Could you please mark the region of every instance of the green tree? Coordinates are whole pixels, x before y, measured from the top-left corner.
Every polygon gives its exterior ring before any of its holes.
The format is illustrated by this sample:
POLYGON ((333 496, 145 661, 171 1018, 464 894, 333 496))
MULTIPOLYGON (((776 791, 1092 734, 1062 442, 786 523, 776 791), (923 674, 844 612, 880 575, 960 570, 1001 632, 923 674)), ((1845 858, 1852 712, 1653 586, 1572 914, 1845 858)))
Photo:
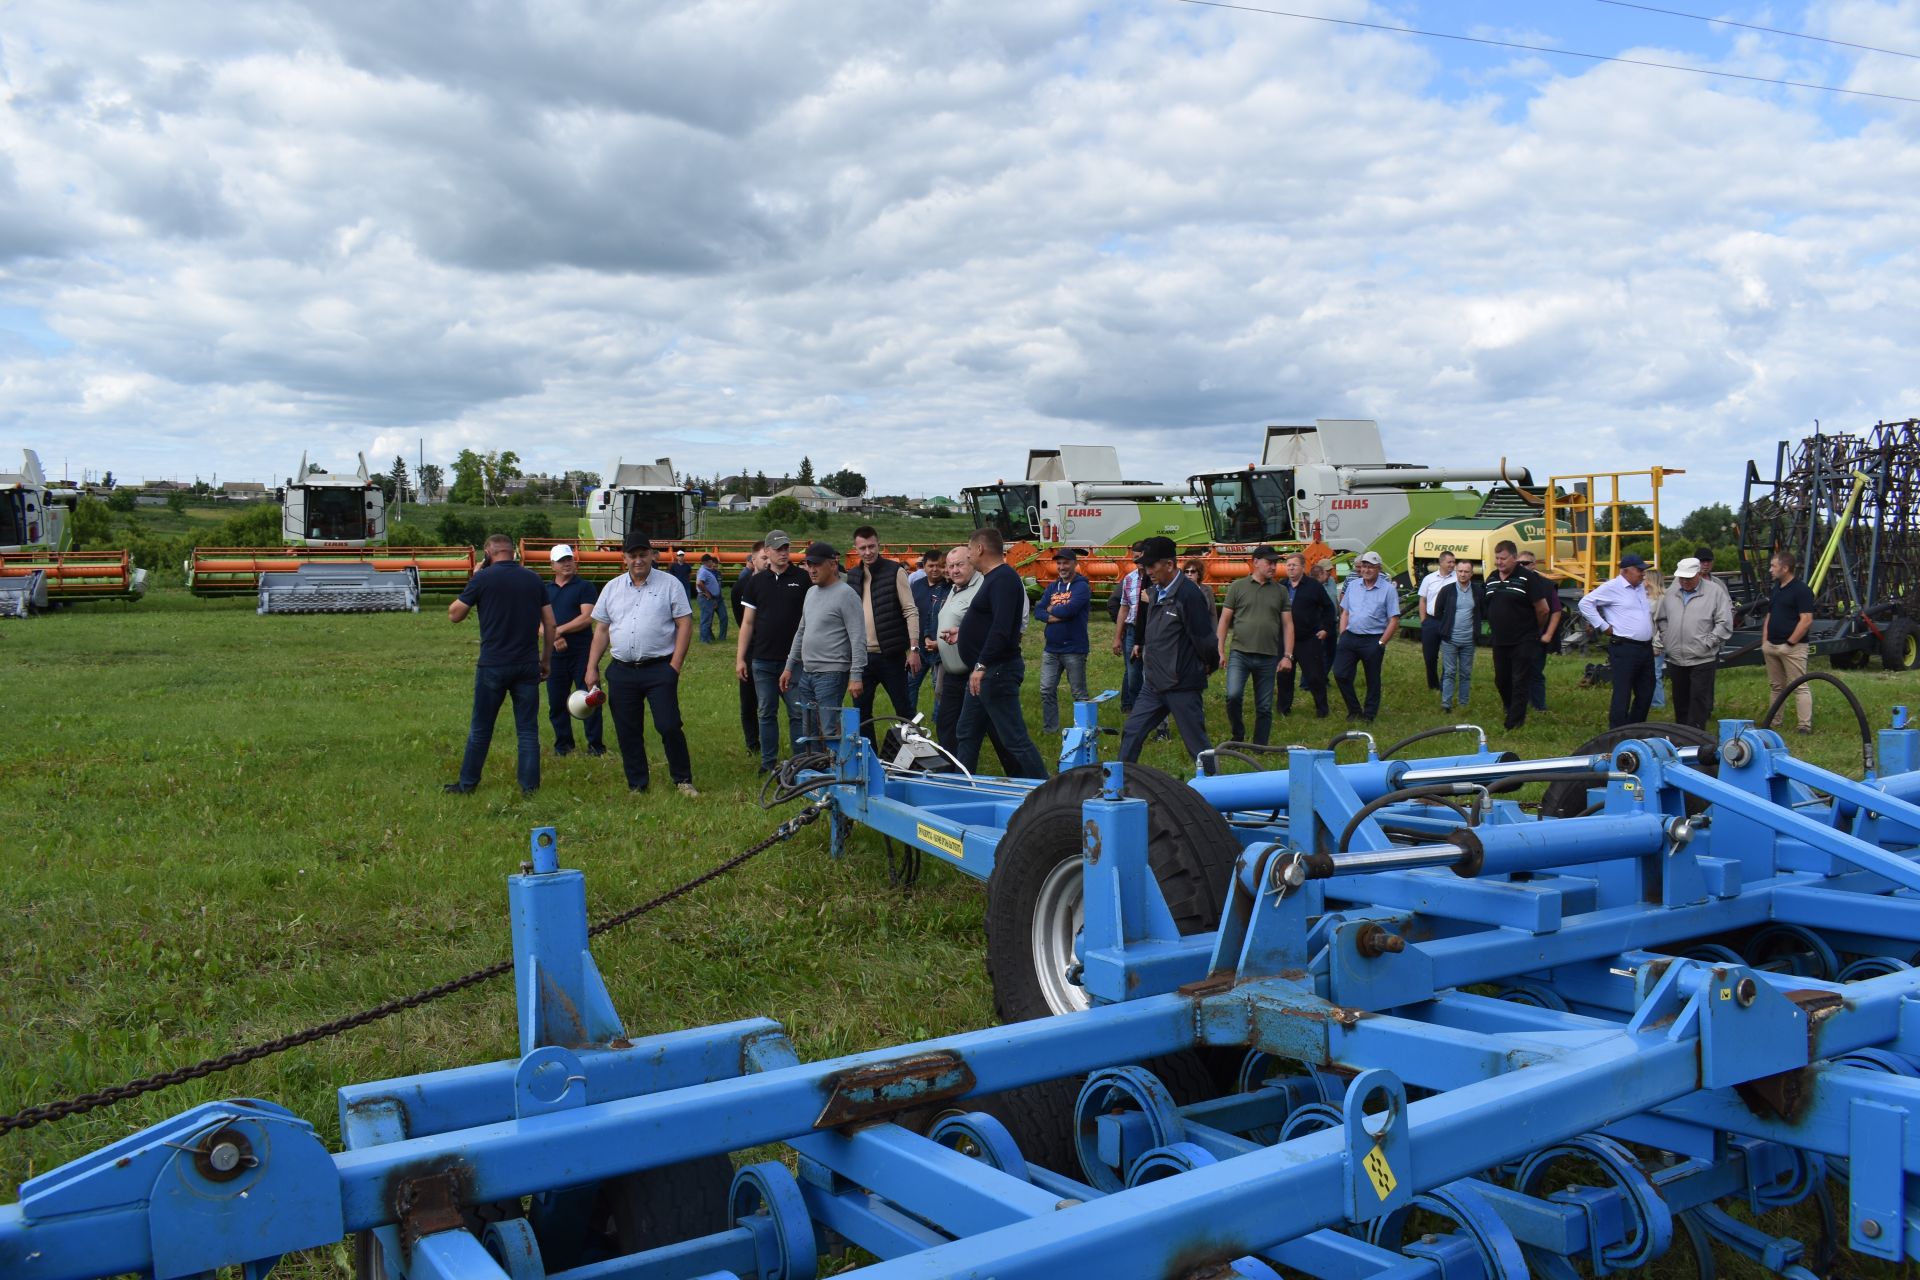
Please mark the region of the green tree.
POLYGON ((523 515, 518 522, 517 534, 521 538, 545 538, 553 535, 550 515, 544 511, 531 511, 523 515))
POLYGON ((1603 532, 1612 531, 1613 520, 1617 511, 1621 532, 1651 532, 1654 528, 1654 521, 1642 506, 1624 506, 1602 510, 1596 521, 1596 530, 1603 532))
POLYGON ((111 492, 115 487, 115 482, 113 474, 110 470, 105 472, 102 481, 102 486, 111 492))
POLYGON ((749 490, 749 496, 767 496, 773 491, 765 472, 761 470, 756 472, 751 482, 749 490))
POLYGON ((325 469, 320 463, 309 463, 306 474, 325 474, 325 469))
POLYGON ((850 469, 843 469, 825 477, 821 483, 826 487, 842 497, 857 498, 866 492, 869 483, 864 475, 850 469))
POLYGON ((813 465, 809 457, 802 457, 795 483, 802 485, 812 485, 816 483, 813 465))
POLYGON ((453 464, 454 482, 448 498, 452 503, 479 504, 485 500, 484 461, 481 456, 470 449, 462 449, 453 464))
POLYGON ((800 528, 805 514, 797 501, 791 497, 783 496, 771 500, 760 510, 759 527, 764 530, 780 527, 800 528))
POLYGON ((1678 529, 1678 536, 1687 543, 1715 545, 1731 540, 1736 524, 1736 517, 1731 507, 1724 503, 1715 503, 1695 509, 1683 519, 1678 529))
POLYGON ((426 527, 407 521, 399 521, 388 525, 388 545, 392 547, 413 547, 434 545, 433 535, 426 527))
POLYGON ((931 509, 929 514, 931 518, 941 520, 950 519, 954 513, 947 506, 940 504, 935 504, 931 509))
POLYGON ((517 453, 510 451, 489 451, 480 461, 482 471, 483 501, 496 505, 500 503, 506 481, 522 476, 517 453))
POLYGON ((177 515, 183 515, 187 507, 187 497, 184 491, 175 489, 169 492, 166 499, 166 505, 170 512, 177 515))
POLYGON ((435 501, 439 498, 444 482, 444 471, 438 464, 428 463, 422 465, 418 479, 419 494, 425 501, 435 501))
POLYGON ((397 455, 389 472, 396 495, 403 499, 410 493, 410 475, 408 466, 403 455, 397 455))
POLYGON ((106 504, 113 512, 122 513, 130 513, 136 508, 135 493, 131 489, 119 488, 112 491, 106 504))
POLYGON ((384 503, 389 507, 393 505, 396 489, 395 482, 390 475, 383 473, 374 473, 368 478, 382 493, 384 503))
POLYGON ((71 526, 76 549, 106 549, 111 540, 111 513, 107 504, 91 497, 82 497, 75 506, 71 526))

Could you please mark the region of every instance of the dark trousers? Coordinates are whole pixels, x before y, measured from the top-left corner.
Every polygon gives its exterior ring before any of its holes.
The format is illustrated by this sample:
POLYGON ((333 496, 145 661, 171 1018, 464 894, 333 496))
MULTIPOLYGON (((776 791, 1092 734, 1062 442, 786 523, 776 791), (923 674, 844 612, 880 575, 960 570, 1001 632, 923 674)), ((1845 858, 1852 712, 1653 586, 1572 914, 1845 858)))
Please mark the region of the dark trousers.
POLYGON ((1206 728, 1201 690, 1156 691, 1149 686, 1142 688, 1123 728, 1120 759, 1125 763, 1137 763, 1147 736, 1171 715, 1188 754, 1196 757, 1212 748, 1206 728))
POLYGON ((983 674, 979 694, 967 693, 961 708, 957 730, 959 747, 955 754, 970 773, 976 771, 980 749, 991 725, 1004 766, 1012 777, 1046 778, 1049 772, 1025 725, 1020 700, 1020 690, 1024 675, 1024 661, 1017 657, 989 665, 983 674))
POLYGON ((1121 693, 1122 712, 1129 711, 1134 704, 1142 687, 1143 675, 1142 664, 1132 654, 1136 643, 1135 626, 1128 623, 1123 630, 1122 653, 1124 666, 1121 693))
MULTIPOLYGON (((556 754, 565 754, 574 748, 573 718, 567 708, 568 697, 577 688, 584 688, 591 645, 590 632, 583 638, 580 632, 568 638, 568 649, 553 652, 550 661, 550 673, 546 682, 549 719, 553 729, 556 754)), ((596 751, 603 749, 603 718, 601 708, 596 705, 582 721, 584 735, 589 748, 596 751)))
POLYGON ((539 671, 537 662, 476 667, 474 693, 469 733, 460 770, 459 785, 469 790, 479 783, 501 704, 511 697, 516 733, 518 783, 523 790, 534 790, 540 784, 540 736, 538 732, 539 671))
POLYGON ((871 724, 877 692, 884 687, 897 717, 910 720, 915 712, 909 694, 908 675, 904 653, 880 654, 869 651, 867 664, 862 675, 862 693, 855 703, 860 713, 865 736, 876 745, 884 736, 871 724))
POLYGON ((1293 666, 1279 671, 1276 678, 1276 696, 1280 715, 1290 715, 1293 707, 1297 675, 1300 688, 1312 696, 1318 716, 1325 717, 1329 712, 1327 684, 1330 665, 1329 651, 1325 643, 1310 633, 1296 632, 1295 659, 1293 666))
POLYGON ((1382 662, 1384 651, 1380 636, 1346 632, 1339 636, 1333 668, 1333 678, 1345 702, 1349 716, 1360 715, 1369 720, 1376 717, 1380 705, 1382 689, 1382 662), (1364 667, 1367 689, 1364 705, 1356 695, 1355 682, 1357 669, 1364 667))
POLYGON ((1533 681, 1539 668, 1542 647, 1537 633, 1531 633, 1522 641, 1512 645, 1497 644, 1492 647, 1495 686, 1505 710, 1505 728, 1516 729, 1525 723, 1533 681))
POLYGON ((1712 717, 1715 696, 1716 664, 1711 662, 1693 666, 1682 666, 1669 659, 1665 666, 1672 683, 1672 707, 1676 722, 1704 729, 1712 717))
MULTIPOLYGON (((966 695, 967 676, 965 672, 957 673, 948 672, 943 667, 937 669, 934 678, 936 682, 935 719, 937 740, 946 750, 958 756, 959 752, 958 724, 966 695)), ((997 754, 1001 754, 1000 745, 996 738, 993 745, 997 754)), ((989 722, 989 734, 992 735, 992 726, 989 722)))
POLYGON ((650 710, 666 756, 669 773, 675 783, 692 783, 690 756, 678 701, 678 675, 667 660, 662 659, 635 666, 612 661, 606 671, 607 707, 611 716, 628 786, 635 791, 649 786, 650 764, 645 743, 646 714, 650 710))
POLYGON ((757 684, 751 673, 750 663, 748 680, 737 680, 740 718, 746 748, 750 752, 760 751, 759 726, 759 701, 757 684))
POLYGON ((1612 682, 1609 729, 1644 721, 1650 713, 1654 684, 1654 656, 1651 642, 1625 640, 1615 637, 1608 642, 1608 658, 1612 682))
POLYGON ((935 700, 937 703, 939 694, 938 674, 940 669, 940 660, 936 649, 923 649, 921 669, 917 674, 909 673, 907 679, 908 700, 913 712, 918 713, 921 693, 924 684, 933 683, 935 700))
POLYGON ((1439 657, 1445 629, 1438 619, 1429 617, 1421 623, 1420 637, 1427 682, 1430 690, 1439 690, 1440 684, 1439 657))

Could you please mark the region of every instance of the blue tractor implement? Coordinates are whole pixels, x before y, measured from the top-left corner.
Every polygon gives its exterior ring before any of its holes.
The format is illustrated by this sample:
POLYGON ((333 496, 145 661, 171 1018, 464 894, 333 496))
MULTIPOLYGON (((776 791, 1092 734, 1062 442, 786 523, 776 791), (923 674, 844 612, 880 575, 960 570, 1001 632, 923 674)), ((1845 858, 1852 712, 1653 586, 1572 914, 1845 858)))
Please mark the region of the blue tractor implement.
POLYGON ((281 1255, 357 1236, 361 1274, 499 1280, 781 1280, 833 1273, 898 1278, 1463 1277, 1636 1273, 1679 1245, 1710 1275, 1716 1249, 1795 1278, 1824 1270, 1823 1243, 1898 1264, 1920 1250, 1920 1212, 1905 1187, 1920 1161, 1920 773, 1920 732, 1881 730, 1857 781, 1798 760, 1775 733, 1732 719, 1704 741, 1640 728, 1568 757, 1523 762, 1485 748, 1413 761, 1291 748, 1282 767, 1178 780, 1142 767, 1084 764, 1043 783, 924 772, 917 734, 899 733, 883 759, 849 713, 839 735, 785 780, 833 810, 836 848, 856 821, 988 882, 990 967, 1005 1025, 808 1064, 771 1020, 630 1037, 591 959, 582 874, 561 868, 553 829, 535 830, 529 860, 509 879, 520 1056, 340 1090, 338 1153, 304 1120, 259 1099, 205 1104, 26 1182, 0 1214, 0 1276, 53 1280, 135 1273, 171 1280, 235 1265, 258 1277, 281 1255), (1826 1242, 1785 1235, 1771 1210, 1804 1203, 1795 1229, 1833 1220, 1826 1242), (1516 802, 1515 787, 1553 783, 1541 813, 1516 802))

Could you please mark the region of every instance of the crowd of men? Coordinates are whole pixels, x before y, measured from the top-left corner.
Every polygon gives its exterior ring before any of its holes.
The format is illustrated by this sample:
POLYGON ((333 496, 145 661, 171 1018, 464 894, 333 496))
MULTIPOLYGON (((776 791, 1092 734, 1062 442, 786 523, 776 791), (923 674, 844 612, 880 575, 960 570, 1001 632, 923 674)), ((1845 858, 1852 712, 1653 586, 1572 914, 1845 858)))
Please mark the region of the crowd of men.
MULTIPOLYGON (((781 529, 755 543, 728 596, 712 554, 690 571, 683 550, 666 557, 642 536, 624 542, 621 575, 602 585, 581 579, 572 547, 553 547, 551 582, 514 562, 510 538, 489 538, 484 563, 448 613, 457 624, 478 608, 481 638, 470 731, 454 793, 476 788, 502 703, 514 705, 519 786, 530 794, 539 784, 538 685, 545 682, 556 756, 577 749, 570 697, 584 690, 591 706, 578 725, 588 755, 604 755, 602 703, 632 792, 651 787, 646 725, 650 713, 676 791, 698 797, 677 691, 699 611, 702 642, 723 642, 732 612, 741 732, 764 772, 839 726, 838 711, 849 703, 876 744, 893 720, 914 720, 931 685, 934 738, 954 763, 972 773, 990 743, 1005 775, 1043 778, 1049 770, 1022 713, 1023 637, 1030 624, 1043 628, 1039 680, 1043 740, 1062 730, 1061 683, 1076 702, 1089 698, 1086 669, 1094 640, 1094 592, 1071 546, 1053 553, 1054 574, 1033 605, 996 528, 977 529, 963 546, 921 554, 916 568, 884 555, 876 530, 855 529, 850 557, 824 540, 797 549, 781 529), (884 689, 892 715, 876 709, 884 689)), ((1336 588, 1332 564, 1257 546, 1217 607, 1200 561, 1182 566, 1173 540, 1154 536, 1132 546, 1132 567, 1107 594, 1112 653, 1123 660, 1121 759, 1133 763, 1170 719, 1190 757, 1212 760, 1204 692, 1221 669, 1230 740, 1268 746, 1277 714, 1291 716, 1298 688, 1324 720, 1336 689, 1350 721, 1372 722, 1382 709, 1384 661, 1402 621, 1402 600, 1377 552, 1362 552, 1336 588)), ((1559 590, 1512 541, 1501 541, 1487 570, 1446 552, 1417 585, 1417 618, 1427 682, 1443 713, 1465 712, 1471 702, 1475 653, 1486 642, 1504 725, 1514 730, 1545 705, 1544 661, 1564 621, 1559 590)), ((1609 642, 1610 728, 1646 720, 1670 676, 1676 721, 1704 728, 1712 716, 1717 658, 1734 625, 1731 601, 1704 547, 1678 563, 1671 589, 1635 554, 1621 556, 1618 575, 1578 600, 1578 614, 1609 642)), ((1789 553, 1777 555, 1763 650, 1774 696, 1804 673, 1814 602, 1789 553)), ((1812 695, 1797 688, 1797 729, 1812 732, 1812 695)))

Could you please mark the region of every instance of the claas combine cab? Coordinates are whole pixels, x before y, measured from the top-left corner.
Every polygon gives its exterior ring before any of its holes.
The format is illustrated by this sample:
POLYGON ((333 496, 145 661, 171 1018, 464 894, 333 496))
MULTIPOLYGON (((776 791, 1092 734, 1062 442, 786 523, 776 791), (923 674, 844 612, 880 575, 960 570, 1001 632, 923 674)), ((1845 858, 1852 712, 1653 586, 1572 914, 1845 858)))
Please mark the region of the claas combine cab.
POLYGON ((659 458, 655 462, 628 464, 618 459, 607 471, 604 483, 590 492, 577 538, 522 538, 520 545, 520 561, 545 577, 552 577, 551 548, 562 543, 575 549, 578 574, 589 581, 608 581, 622 573, 621 549, 628 535, 642 535, 667 557, 674 550, 684 550, 696 567, 702 554, 716 554, 724 578, 731 580, 745 563, 752 544, 747 541, 717 542, 703 539, 703 494, 680 483, 670 458, 659 458))
POLYGON ((274 548, 196 547, 187 566, 188 585, 193 594, 204 597, 257 596, 260 613, 417 611, 421 592, 459 592, 478 566, 471 547, 386 547, 386 524, 382 493, 361 454, 357 474, 310 472, 303 454, 300 472, 287 486, 283 502, 283 547, 274 548))
POLYGON ((57 604, 107 599, 134 600, 145 594, 147 571, 133 567, 126 550, 74 551, 69 517, 79 491, 49 487, 36 452, 23 449, 20 470, 0 473, 0 616, 24 617, 57 604))

